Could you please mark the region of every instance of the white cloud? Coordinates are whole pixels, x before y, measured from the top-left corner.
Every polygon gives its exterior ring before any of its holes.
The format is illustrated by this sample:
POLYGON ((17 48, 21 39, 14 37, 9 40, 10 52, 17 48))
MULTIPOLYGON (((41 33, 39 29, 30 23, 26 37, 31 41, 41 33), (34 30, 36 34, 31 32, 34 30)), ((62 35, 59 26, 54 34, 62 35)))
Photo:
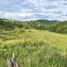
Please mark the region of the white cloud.
POLYGON ((10 12, 6 12, 2 11, 0 13, 0 17, 8 19, 6 18, 10 19, 21 20, 31 20, 38 19, 37 17, 36 19, 35 13, 25 13, 27 12, 23 13, 16 13, 12 12, 14 13, 10 12), (34 16, 33 17, 33 15, 34 15, 34 16))
POLYGON ((67 20, 67 1, 65 0, 2 0, 1 2, 0 0, 1 8, 6 9, 4 11, 0 10, 0 17, 9 18, 23 20, 21 19, 25 20, 38 19, 40 19, 42 16, 45 20, 47 16, 48 18, 46 19, 57 20, 67 20), (2 6, 2 5, 9 6, 9 8, 3 7, 2 6), (13 6, 10 6, 11 5, 13 6))

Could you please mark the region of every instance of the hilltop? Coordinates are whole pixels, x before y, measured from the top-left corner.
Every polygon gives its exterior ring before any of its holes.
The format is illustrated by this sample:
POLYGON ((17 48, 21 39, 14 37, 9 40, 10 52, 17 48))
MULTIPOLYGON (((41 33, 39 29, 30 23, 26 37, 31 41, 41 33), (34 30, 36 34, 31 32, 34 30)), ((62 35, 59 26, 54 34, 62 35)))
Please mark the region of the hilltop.
POLYGON ((48 30, 52 32, 60 33, 67 34, 67 21, 62 22, 58 21, 54 21, 42 20, 31 21, 27 21, 23 22, 23 21, 9 20, 0 20, 0 30, 13 30, 17 28, 19 29, 22 28, 29 29, 33 28, 39 30, 45 30, 43 31, 48 30))

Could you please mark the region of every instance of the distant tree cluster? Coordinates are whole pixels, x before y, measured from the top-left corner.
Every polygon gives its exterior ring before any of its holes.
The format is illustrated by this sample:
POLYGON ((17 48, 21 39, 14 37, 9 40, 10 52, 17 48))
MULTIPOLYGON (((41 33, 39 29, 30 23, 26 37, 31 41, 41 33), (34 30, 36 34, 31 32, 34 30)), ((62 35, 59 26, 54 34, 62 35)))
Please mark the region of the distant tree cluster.
POLYGON ((22 22, 22 21, 8 20, 0 19, 0 30, 13 30, 19 28, 19 29, 22 28, 27 29, 34 28, 40 30, 48 30, 52 32, 63 33, 65 33, 66 35, 67 31, 67 21, 62 22, 58 21, 52 21, 44 20, 30 21, 22 22))

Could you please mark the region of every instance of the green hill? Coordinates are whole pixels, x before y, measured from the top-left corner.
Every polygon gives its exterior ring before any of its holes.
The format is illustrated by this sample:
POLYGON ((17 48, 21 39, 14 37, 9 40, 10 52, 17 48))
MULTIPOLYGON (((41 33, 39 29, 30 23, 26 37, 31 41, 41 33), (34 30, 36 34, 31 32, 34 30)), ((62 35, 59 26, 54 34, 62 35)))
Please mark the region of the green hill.
POLYGON ((33 21, 26 21, 26 22, 11 20, 2 20, 1 18, 0 23, 0 66, 3 67, 7 67, 7 65, 5 61, 8 59, 10 59, 12 54, 15 54, 17 61, 20 65, 22 67, 67 67, 67 23, 66 21, 62 22, 54 21, 41 20, 33 21))
POLYGON ((58 21, 52 21, 42 20, 32 21, 28 21, 24 22, 20 21, 8 20, 0 20, 0 29, 2 30, 6 29, 4 30, 13 30, 17 28, 22 28, 29 29, 33 28, 39 30, 48 30, 52 32, 60 33, 67 34, 67 21, 62 22, 58 21))

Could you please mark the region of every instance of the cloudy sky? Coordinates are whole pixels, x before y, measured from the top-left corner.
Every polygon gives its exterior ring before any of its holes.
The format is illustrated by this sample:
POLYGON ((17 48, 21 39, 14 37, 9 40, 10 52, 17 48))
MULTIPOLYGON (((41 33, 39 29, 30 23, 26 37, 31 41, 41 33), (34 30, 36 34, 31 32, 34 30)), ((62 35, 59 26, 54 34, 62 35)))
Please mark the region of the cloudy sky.
POLYGON ((41 19, 56 20, 61 20, 59 21, 67 20, 67 0, 0 0, 0 18, 17 19, 15 20, 34 20, 41 19))

